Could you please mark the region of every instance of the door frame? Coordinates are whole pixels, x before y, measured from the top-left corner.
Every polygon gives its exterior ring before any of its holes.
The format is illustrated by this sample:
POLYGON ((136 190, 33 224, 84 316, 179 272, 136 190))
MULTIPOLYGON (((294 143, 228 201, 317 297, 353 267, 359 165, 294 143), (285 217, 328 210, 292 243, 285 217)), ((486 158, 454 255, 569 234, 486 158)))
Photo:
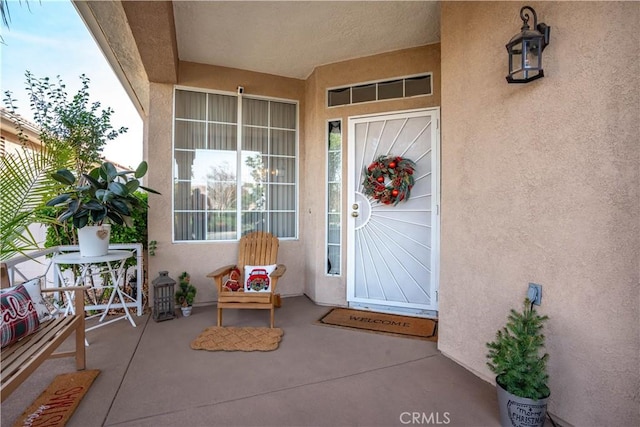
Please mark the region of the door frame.
POLYGON ((431 175, 435 181, 434 199, 435 217, 432 227, 432 233, 433 245, 436 250, 431 250, 431 264, 435 283, 434 290, 434 301, 432 305, 435 309, 431 310, 406 307, 394 307, 372 303, 367 303, 350 301, 350 297, 354 294, 355 290, 354 280, 355 276, 355 264, 351 256, 355 251, 355 240, 354 227, 349 214, 344 216, 348 222, 346 228, 347 253, 346 262, 346 300, 349 307, 368 310, 426 317, 437 317, 439 305, 440 253, 441 205, 441 148, 440 125, 440 107, 426 107, 428 108, 411 109, 352 116, 347 116, 347 192, 347 212, 355 201, 355 174, 352 168, 358 167, 350 162, 355 160, 354 120, 382 117, 389 117, 414 113, 428 112, 435 115, 435 123, 436 127, 435 138, 433 142, 433 152, 436 157, 435 162, 436 171, 431 175))

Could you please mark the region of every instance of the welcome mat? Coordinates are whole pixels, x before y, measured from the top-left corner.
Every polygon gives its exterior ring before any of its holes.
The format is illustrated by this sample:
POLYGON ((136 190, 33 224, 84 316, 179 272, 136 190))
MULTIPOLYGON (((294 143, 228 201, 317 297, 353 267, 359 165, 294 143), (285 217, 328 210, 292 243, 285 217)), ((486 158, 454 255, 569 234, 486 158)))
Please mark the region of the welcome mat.
POLYGON ((206 329, 190 344, 191 348, 195 350, 222 351, 271 351, 277 349, 283 335, 283 330, 279 328, 253 327, 220 327, 214 326, 206 329))
POLYGON ((437 320, 432 319, 404 316, 391 314, 341 308, 332 308, 329 312, 322 317, 318 322, 319 324, 386 334, 420 339, 437 342, 437 320))
POLYGON ((56 376, 49 386, 17 420, 13 427, 32 426, 60 427, 65 426, 93 382, 100 372, 99 370, 85 370, 56 376))

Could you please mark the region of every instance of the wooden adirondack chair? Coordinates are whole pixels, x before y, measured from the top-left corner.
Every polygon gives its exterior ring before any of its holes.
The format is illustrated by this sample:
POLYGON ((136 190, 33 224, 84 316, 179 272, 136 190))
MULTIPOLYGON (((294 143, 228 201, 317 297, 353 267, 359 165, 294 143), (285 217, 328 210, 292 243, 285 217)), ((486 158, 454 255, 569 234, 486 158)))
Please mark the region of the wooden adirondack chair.
POLYGON ((269 233, 257 231, 248 234, 240 238, 238 260, 237 264, 224 266, 207 275, 213 280, 218 292, 217 311, 217 320, 218 326, 222 326, 222 309, 226 308, 243 309, 270 309, 270 327, 274 328, 274 314, 276 303, 276 289, 278 280, 287 269, 284 265, 278 264, 276 268, 269 276, 271 283, 269 292, 233 292, 224 287, 225 282, 234 268, 238 268, 240 272, 240 285, 244 284, 247 279, 244 275, 245 266, 264 266, 276 264, 279 242, 278 238, 269 233))

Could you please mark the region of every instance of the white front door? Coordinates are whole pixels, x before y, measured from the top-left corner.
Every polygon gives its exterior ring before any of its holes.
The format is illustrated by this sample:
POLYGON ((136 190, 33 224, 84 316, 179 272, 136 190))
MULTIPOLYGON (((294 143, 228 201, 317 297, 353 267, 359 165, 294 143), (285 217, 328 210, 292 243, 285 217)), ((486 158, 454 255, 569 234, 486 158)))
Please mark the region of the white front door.
MULTIPOLYGON (((439 254, 439 108, 372 116, 350 118, 348 129, 348 192, 347 299, 350 306, 382 311, 398 312, 424 316, 435 316, 438 306, 437 298, 439 254), (409 198, 398 202, 386 204, 366 195, 364 183, 368 167, 382 157, 412 160, 415 164, 414 181, 409 198)), ((385 173, 385 185, 390 189, 395 188, 388 180, 389 174, 385 173)))

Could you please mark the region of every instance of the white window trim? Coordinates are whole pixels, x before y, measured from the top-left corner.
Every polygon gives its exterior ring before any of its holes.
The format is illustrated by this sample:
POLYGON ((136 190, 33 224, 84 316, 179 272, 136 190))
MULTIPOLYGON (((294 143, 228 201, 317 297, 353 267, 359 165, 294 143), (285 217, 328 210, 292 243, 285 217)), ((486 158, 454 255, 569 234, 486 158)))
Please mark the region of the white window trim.
MULTIPOLYGON (((238 227, 236 239, 216 240, 177 240, 175 237, 175 185, 176 181, 175 168, 175 127, 176 119, 175 115, 176 101, 176 91, 180 90, 193 92, 231 96, 238 98, 238 116, 236 120, 237 130, 237 141, 241 144, 236 147, 236 151, 241 148, 242 126, 242 98, 246 97, 250 99, 290 103, 295 104, 296 108, 295 141, 295 166, 296 170, 294 186, 296 187, 294 212, 295 218, 295 237, 278 237, 282 241, 298 241, 300 235, 299 231, 300 223, 300 154, 299 140, 300 136, 300 109, 298 100, 284 98, 247 94, 239 94, 235 92, 179 85, 174 85, 172 96, 171 165, 172 172, 171 199, 171 243, 205 244, 210 244, 236 242, 241 238, 241 227, 238 227)), ((241 224, 241 219, 242 209, 237 209, 238 215, 237 220, 237 224, 241 224)), ((179 120, 201 122, 201 120, 189 119, 181 119, 179 120)), ((292 130, 288 129, 272 127, 271 129, 292 130)), ((240 156, 238 156, 238 165, 240 168, 240 156)), ((241 195, 239 195, 237 200, 241 201, 241 195)), ((211 122, 204 120, 208 123, 218 123, 216 122, 211 122)), ((290 158, 293 156, 280 156, 290 158)), ((237 190, 241 193, 241 187, 237 190)), ((208 103, 205 108, 208 110, 208 103)), ((221 124, 230 124, 221 122, 221 124)))

